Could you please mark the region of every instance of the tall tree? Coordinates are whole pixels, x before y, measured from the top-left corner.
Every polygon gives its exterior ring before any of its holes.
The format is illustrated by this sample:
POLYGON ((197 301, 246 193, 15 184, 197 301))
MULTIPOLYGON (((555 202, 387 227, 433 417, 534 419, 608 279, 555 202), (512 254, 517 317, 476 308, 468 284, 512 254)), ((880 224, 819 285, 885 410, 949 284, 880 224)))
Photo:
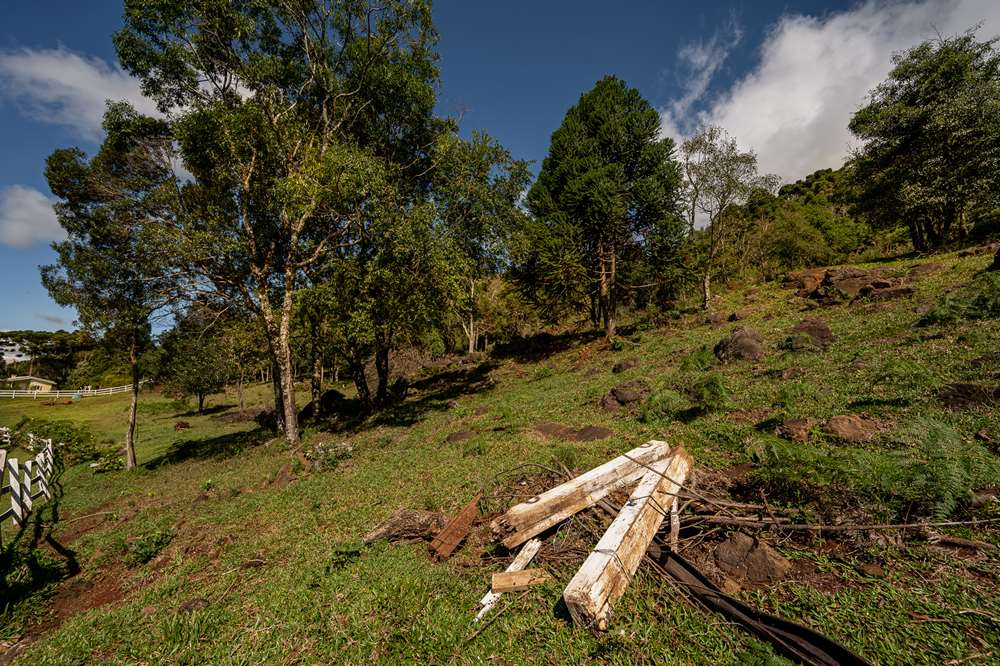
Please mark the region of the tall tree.
MULTIPOLYGON (((626 286, 620 282, 621 264, 647 250, 651 236, 679 236, 683 229, 678 207, 681 178, 680 167, 674 156, 674 141, 660 136, 660 116, 638 92, 614 76, 604 77, 568 111, 561 126, 553 133, 549 150, 537 180, 528 194, 529 209, 542 223, 541 231, 551 230, 555 239, 553 257, 570 258, 565 242, 574 240, 581 268, 585 270, 596 307, 595 315, 602 321, 606 337, 615 336, 617 307, 626 286)), ((566 273, 567 266, 556 264, 554 268, 566 273)))
POLYGON ((759 175, 756 154, 752 151, 742 151, 735 140, 720 127, 709 126, 685 141, 682 148, 685 158, 686 204, 689 229, 694 229, 696 220, 703 219, 705 223, 705 247, 701 264, 701 280, 703 307, 708 309, 711 298, 711 284, 718 258, 728 239, 735 208, 744 205, 753 193, 760 191, 770 192, 777 188, 778 179, 775 175, 759 175))
POLYGON ((459 304, 459 321, 467 339, 467 349, 470 354, 476 351, 481 333, 480 320, 483 313, 482 293, 484 284, 506 267, 510 259, 509 245, 512 234, 524 223, 525 215, 519 207, 519 201, 531 178, 526 162, 513 159, 510 153, 484 133, 475 133, 470 141, 464 141, 452 134, 445 136, 439 146, 435 178, 434 199, 448 235, 456 246, 463 282, 467 285, 459 304))
POLYGON ((104 119, 105 142, 90 162, 79 149, 58 149, 47 160, 46 177, 53 193, 60 199, 55 208, 60 225, 66 230, 67 240, 53 244, 59 263, 42 268, 42 281, 56 302, 76 307, 82 326, 118 340, 128 351, 133 389, 125 445, 128 469, 137 466, 134 442, 140 379, 139 358, 148 343, 151 319, 164 310, 174 296, 175 279, 167 265, 160 229, 171 221, 176 190, 171 165, 171 137, 166 123, 141 116, 125 103, 110 104, 104 119))
POLYGON ((418 191, 438 124, 433 117, 437 76, 433 46, 436 38, 428 2, 403 0, 335 2, 328 0, 233 2, 226 0, 126 0, 124 26, 114 39, 122 66, 141 79, 144 92, 173 114, 184 161, 198 183, 187 187, 186 214, 179 219, 176 245, 196 287, 211 286, 217 294, 258 314, 276 369, 275 393, 286 438, 295 447, 299 442, 291 337, 295 297, 309 270, 329 252, 352 243, 351 227, 362 225, 380 174, 387 173, 418 191))
POLYGON ((993 209, 1000 205, 1000 56, 994 39, 979 42, 971 30, 963 35, 927 41, 893 57, 894 67, 887 78, 870 93, 870 102, 851 117, 850 129, 863 143, 854 156, 854 178, 861 190, 858 209, 867 214, 872 223, 884 227, 907 226, 915 249, 927 251, 965 233, 968 220, 976 211, 993 209))

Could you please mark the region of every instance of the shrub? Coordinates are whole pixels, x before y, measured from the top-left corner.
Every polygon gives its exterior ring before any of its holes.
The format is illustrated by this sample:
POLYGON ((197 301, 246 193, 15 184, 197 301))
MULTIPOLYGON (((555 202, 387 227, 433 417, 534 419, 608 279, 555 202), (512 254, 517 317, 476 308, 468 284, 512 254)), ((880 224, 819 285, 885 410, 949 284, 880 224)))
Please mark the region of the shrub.
POLYGON ((876 501, 894 518, 919 516, 946 519, 978 488, 1000 483, 1000 463, 979 444, 966 444, 955 430, 946 424, 930 418, 919 418, 901 431, 898 449, 887 451, 870 451, 858 448, 826 448, 815 445, 805 446, 766 436, 755 446, 752 454, 764 464, 754 472, 753 481, 766 488, 772 497, 792 502, 827 497, 849 498, 858 505, 868 501, 876 501))
POLYGON ((12 434, 14 444, 27 450, 30 445, 28 433, 40 438, 52 439, 55 452, 66 466, 97 458, 96 440, 92 432, 85 426, 66 420, 59 420, 23 417, 15 426, 12 434))
POLYGON ((707 346, 703 346, 683 359, 680 366, 681 370, 686 371, 705 371, 710 369, 716 365, 718 361, 714 353, 707 346))
POLYGON ((691 390, 692 401, 699 411, 705 413, 726 408, 731 404, 728 390, 725 385, 723 376, 716 371, 695 382, 691 390))
POLYGON ((651 422, 674 419, 679 414, 690 408, 688 400, 679 393, 671 389, 664 389, 653 394, 647 399, 642 408, 640 418, 644 422, 651 422))
POLYGON ((961 319, 975 320, 994 319, 1000 318, 1000 274, 993 271, 981 274, 962 290, 955 294, 945 295, 940 302, 919 320, 918 324, 923 325, 950 324, 961 319))
POLYGON ((792 381, 784 384, 779 389, 777 401, 777 405, 784 408, 792 416, 798 416, 801 412, 802 405, 803 401, 816 395, 816 387, 809 383, 798 381, 792 381))
POLYGON ((554 371, 551 367, 547 366, 541 366, 535 369, 534 378, 537 381, 550 377, 554 375, 554 371))
POLYGON ((174 536, 174 532, 167 530, 156 530, 144 534, 131 541, 126 545, 124 563, 131 567, 147 563, 159 554, 170 542, 174 536))
POLYGON ((314 467, 319 470, 333 470, 343 461, 351 458, 353 452, 353 448, 350 444, 346 443, 320 442, 305 451, 305 457, 312 462, 314 467))

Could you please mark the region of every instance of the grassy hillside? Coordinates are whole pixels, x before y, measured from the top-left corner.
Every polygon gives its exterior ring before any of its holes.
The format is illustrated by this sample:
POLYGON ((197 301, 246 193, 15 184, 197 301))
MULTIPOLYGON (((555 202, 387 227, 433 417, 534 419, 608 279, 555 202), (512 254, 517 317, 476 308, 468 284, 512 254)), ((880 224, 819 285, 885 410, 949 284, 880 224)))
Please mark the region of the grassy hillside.
MULTIPOLYGON (((651 438, 684 443, 695 459, 699 487, 747 501, 796 508, 798 521, 890 524, 934 513, 958 520, 1000 517, 996 502, 969 508, 969 491, 1000 483, 995 441, 1000 441, 1000 409, 990 405, 948 408, 939 397, 940 388, 956 383, 1000 384, 1000 360, 980 360, 998 349, 1000 320, 967 320, 917 327, 918 312, 971 282, 992 258, 951 254, 932 258, 943 266, 913 278, 914 295, 891 301, 820 307, 775 283, 731 291, 720 298, 718 313, 740 312, 741 321, 712 327, 701 314, 685 314, 659 327, 638 327, 616 350, 587 335, 550 336, 474 365, 454 366, 421 380, 406 403, 352 431, 307 431, 306 444, 349 443, 351 455, 323 470, 304 469, 279 441, 232 417, 233 406, 195 417, 156 395, 144 396, 139 435, 140 471, 95 475, 83 464, 62 473, 60 498, 37 515, 64 553, 40 540, 35 562, 8 575, 17 596, 0 617, 0 635, 11 658, 28 663, 120 662, 561 663, 759 663, 780 660, 767 645, 680 598, 672 586, 642 570, 617 607, 610 633, 595 635, 570 625, 560 594, 585 554, 560 538, 551 538, 538 563, 554 575, 549 584, 506 597, 497 620, 478 633, 470 623, 491 574, 509 562, 479 526, 459 553, 446 563, 431 563, 422 544, 361 546, 361 537, 400 507, 455 512, 483 489, 486 510, 501 511, 527 488, 553 483, 525 463, 584 470, 651 438), (768 352, 762 359, 715 365, 708 350, 738 325, 760 332, 768 352), (808 315, 826 320, 836 338, 827 351, 783 349, 792 328, 808 315), (863 415, 876 427, 872 440, 851 445, 823 433, 819 424, 833 415, 863 415), (610 389, 630 380, 644 380, 655 394, 651 403, 610 413, 599 405, 610 389), (544 436, 535 427, 546 422, 609 428, 608 439, 578 442, 544 436), (774 433, 789 416, 816 419, 809 441, 799 445, 774 433), (637 365, 615 375, 613 365, 633 358, 637 365), (67 578, 68 549, 80 572, 67 578), (191 430, 173 430, 181 419, 191 430)), ((877 663, 997 662, 1000 658, 1000 565, 994 552, 942 546, 903 531, 860 531, 830 535, 754 531, 793 563, 788 577, 766 584, 729 580, 737 594, 761 608, 821 630, 877 663)), ((28 401, 0 401, 0 424, 12 425, 23 415, 68 419, 87 424, 102 439, 121 440, 128 398, 110 397, 51 407, 28 401)), ((707 567, 727 528, 704 528, 685 542, 684 556, 707 567)), ((1000 544, 1000 532, 988 526, 940 528, 940 532, 1000 544)), ((907 275, 915 259, 887 263, 888 275, 907 275)), ((30 530, 17 538, 4 526, 4 546, 31 544, 30 530)), ((208 405, 230 405, 233 399, 217 396, 208 405)))

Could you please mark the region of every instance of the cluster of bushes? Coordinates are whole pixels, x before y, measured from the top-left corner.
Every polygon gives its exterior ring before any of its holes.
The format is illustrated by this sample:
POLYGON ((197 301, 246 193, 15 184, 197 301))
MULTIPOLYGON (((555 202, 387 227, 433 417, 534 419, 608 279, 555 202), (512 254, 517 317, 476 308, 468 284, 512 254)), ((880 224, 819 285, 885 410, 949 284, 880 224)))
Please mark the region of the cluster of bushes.
POLYGON ((886 520, 925 518, 944 519, 970 499, 974 490, 1000 483, 1000 461, 978 443, 969 444, 948 424, 929 418, 919 418, 898 434, 897 448, 886 451, 871 451, 859 448, 813 444, 806 446, 767 436, 754 453, 760 464, 752 475, 751 484, 764 490, 770 498, 794 504, 815 501, 826 503, 835 498, 840 505, 873 503, 886 520))
POLYGON ((56 449, 57 455, 66 466, 95 459, 99 454, 96 440, 93 434, 86 426, 67 420, 23 417, 15 426, 12 433, 12 445, 31 451, 29 433, 37 438, 47 439, 51 438, 56 449))
POLYGON ((1000 272, 985 272, 976 277, 970 284, 956 293, 945 295, 941 301, 918 322, 923 325, 949 324, 962 320, 980 320, 1000 318, 1000 272))
POLYGON ((681 362, 680 369, 686 376, 682 376, 677 383, 683 386, 683 392, 669 387, 655 392, 647 399, 642 408, 640 418, 645 422, 665 421, 682 418, 687 415, 704 414, 723 409, 731 404, 730 396, 723 376, 719 373, 711 370, 718 362, 714 354, 705 346, 689 355, 681 362))

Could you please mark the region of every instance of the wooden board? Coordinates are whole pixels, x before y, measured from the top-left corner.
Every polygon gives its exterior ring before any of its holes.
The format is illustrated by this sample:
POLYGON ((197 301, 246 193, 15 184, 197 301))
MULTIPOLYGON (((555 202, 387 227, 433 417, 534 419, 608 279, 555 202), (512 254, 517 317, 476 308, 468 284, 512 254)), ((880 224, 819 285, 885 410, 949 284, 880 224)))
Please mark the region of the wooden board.
POLYGON ((546 582, 550 578, 545 570, 538 568, 524 570, 493 573, 492 578, 492 592, 495 593, 515 592, 525 590, 533 586, 546 582))
POLYGON ((670 455, 670 446, 663 441, 650 441, 632 450, 540 495, 513 507, 492 522, 491 526, 507 548, 513 548, 584 509, 591 507, 613 491, 627 486, 639 480, 647 470, 644 466, 652 464, 670 455))
POLYGON ((432 558, 440 561, 448 558, 465 538, 471 528, 473 522, 478 514, 478 504, 482 494, 480 493, 475 496, 471 502, 456 515, 432 541, 429 546, 432 558))
POLYGON ((666 515, 685 480, 691 465, 691 458, 682 447, 678 447, 669 459, 656 462, 638 484, 630 498, 564 591, 563 596, 574 622, 583 626, 602 630, 607 628, 612 606, 623 594, 666 515))
MULTIPOLYGON (((541 540, 534 538, 526 542, 518 554, 505 571, 512 572, 523 570, 528 565, 538 552, 542 545, 541 540)), ((474 622, 480 621, 498 601, 502 594, 491 590, 481 599, 480 604, 481 608, 475 617, 474 622)))

